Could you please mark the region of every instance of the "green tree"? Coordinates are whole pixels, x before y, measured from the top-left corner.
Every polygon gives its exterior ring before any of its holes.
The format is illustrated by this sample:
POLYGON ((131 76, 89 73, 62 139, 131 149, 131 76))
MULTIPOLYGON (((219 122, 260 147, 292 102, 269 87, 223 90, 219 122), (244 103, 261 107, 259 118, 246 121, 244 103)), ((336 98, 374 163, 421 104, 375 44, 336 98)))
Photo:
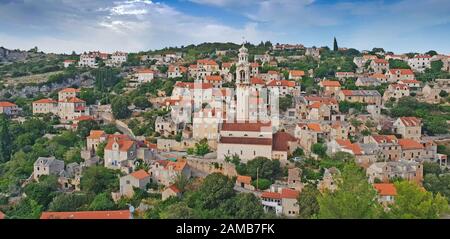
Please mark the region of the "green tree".
POLYGON ((284 97, 280 97, 279 100, 279 107, 281 111, 285 111, 292 106, 293 100, 292 96, 291 95, 287 95, 284 97))
POLYGON ((168 208, 160 213, 160 218, 163 219, 190 219, 194 218, 194 210, 188 207, 186 203, 182 202, 178 202, 167 207, 168 208))
POLYGON ((390 210, 387 214, 389 218, 408 219, 436 219, 440 217, 448 208, 448 203, 446 199, 439 194, 433 195, 433 193, 422 190, 417 184, 407 181, 399 181, 394 183, 397 190, 397 195, 395 198, 395 203, 390 206, 390 210))
POLYGON ((10 135, 9 126, 9 122, 3 114, 0 114, 0 163, 9 161, 11 157, 11 144, 12 136, 10 135))
POLYGON ((115 204, 112 199, 111 196, 111 194, 107 193, 101 193, 97 195, 96 195, 91 203, 89 207, 89 210, 99 211, 104 210, 112 210, 116 208, 115 204))
POLYGON ((450 198, 450 186, 449 188, 450 182, 450 173, 447 173, 443 174, 427 174, 425 175, 423 184, 425 189, 435 194, 439 193, 444 196, 449 200, 450 198))
POLYGON ((133 103, 137 108, 144 109, 150 107, 151 107, 151 105, 147 98, 144 96, 139 96, 133 99, 133 103))
POLYGON ((318 214, 319 210, 319 205, 317 197, 318 198, 320 194, 320 193, 314 185, 312 185, 308 184, 308 185, 304 187, 297 200, 298 200, 299 210, 299 217, 303 219, 307 219, 313 217, 313 216, 318 214))
POLYGON ((38 204, 43 206, 43 208, 46 208, 56 194, 57 188, 58 188, 58 184, 56 176, 42 176, 44 177, 40 177, 40 182, 34 182, 27 185, 24 189, 25 194, 31 199, 38 203, 38 204))
POLYGON ((96 121, 92 120, 85 120, 79 122, 77 128, 77 133, 81 139, 85 139, 90 133, 91 130, 96 130, 100 129, 100 127, 98 123, 96 121))
POLYGON ((325 144, 319 143, 315 143, 317 144, 313 144, 311 147, 312 152, 320 156, 320 157, 324 157, 326 154, 327 146, 325 144))
POLYGON ((127 118, 131 116, 131 112, 128 108, 128 102, 126 98, 122 96, 117 96, 112 100, 111 105, 112 112, 115 118, 119 119, 123 119, 127 118))
POLYGON ((257 198, 254 194, 248 193, 240 193, 235 196, 232 200, 233 204, 233 207, 231 211, 232 218, 237 219, 259 219, 264 217, 265 215, 264 211, 259 198, 257 198))
POLYGON ((17 204, 13 206, 12 210, 7 213, 8 217, 14 219, 38 219, 40 216, 43 209, 43 206, 41 205, 37 202, 30 198, 24 198, 17 204))
POLYGON ((337 180, 337 190, 333 192, 328 191, 326 192, 318 198, 320 209, 318 214, 319 218, 330 218, 343 219, 348 218, 362 219, 377 218, 379 213, 379 205, 376 199, 377 194, 372 185, 368 183, 367 179, 363 170, 354 163, 350 163, 345 166, 340 177, 337 180))
POLYGON ((214 173, 208 175, 204 180, 199 190, 201 200, 200 204, 202 209, 212 209, 216 208, 220 205, 222 201, 232 197, 235 195, 234 189, 234 182, 230 180, 227 176, 219 173, 214 173))
POLYGON ((334 38, 333 47, 333 51, 336 52, 339 50, 338 45, 336 38, 335 36, 334 38))
POLYGON ((93 193, 98 194, 105 192, 111 192, 119 190, 119 178, 120 172, 115 170, 108 169, 104 167, 100 166, 92 166, 83 171, 81 179, 81 189, 85 192, 93 193))
POLYGON ((264 178, 260 178, 256 180, 254 180, 252 181, 252 185, 259 190, 265 190, 269 188, 272 184, 271 180, 269 180, 264 178))
POLYGON ((199 156, 203 156, 210 152, 208 141, 206 139, 202 139, 200 142, 195 144, 194 153, 199 156))
POLYGON ((77 211, 81 209, 87 210, 87 208, 91 200, 91 197, 83 193, 64 193, 55 197, 52 201, 49 206, 49 211, 57 211, 55 212, 64 211, 77 211))
POLYGON ((281 175, 281 171, 280 162, 277 160, 273 160, 263 157, 257 157, 247 162, 246 169, 247 175, 251 176, 254 181, 257 177, 257 173, 259 178, 263 178, 271 180, 275 179, 281 175))

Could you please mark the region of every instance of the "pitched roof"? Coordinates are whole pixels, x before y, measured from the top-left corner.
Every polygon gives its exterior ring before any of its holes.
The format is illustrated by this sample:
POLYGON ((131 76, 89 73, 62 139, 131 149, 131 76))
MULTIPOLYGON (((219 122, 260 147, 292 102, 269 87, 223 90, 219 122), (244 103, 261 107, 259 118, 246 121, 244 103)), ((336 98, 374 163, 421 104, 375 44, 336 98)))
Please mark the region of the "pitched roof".
POLYGON ((258 84, 261 85, 265 85, 265 81, 260 78, 256 77, 252 77, 250 81, 250 83, 254 85, 258 84))
POLYGON ((398 142, 402 149, 403 150, 423 149, 424 147, 423 145, 415 140, 411 139, 399 139, 398 142))
POLYGON ((222 64, 222 68, 225 68, 223 67, 228 68, 229 68, 235 63, 229 62, 223 62, 222 64))
POLYGON ((269 82, 268 81, 267 86, 280 86, 291 87, 295 87, 296 83, 297 82, 285 80, 273 80, 269 82))
POLYGON ((372 138, 378 143, 394 143, 397 139, 395 135, 372 135, 372 138))
POLYGON ((375 63, 380 64, 389 64, 387 63, 389 62, 384 59, 377 59, 373 60, 375 63))
POLYGON ((66 88, 58 92, 69 93, 76 93, 80 92, 80 89, 70 88, 66 88))
POLYGON ((1 101, 0 103, 0 107, 16 107, 17 105, 13 103, 4 101, 1 101))
POLYGON ((420 126, 421 124, 421 119, 414 117, 401 117, 399 118, 402 123, 406 126, 409 127, 413 127, 420 126))
POLYGON ((275 151, 288 151, 289 149, 289 142, 294 142, 298 140, 295 137, 288 133, 284 132, 278 132, 273 135, 273 139, 272 144, 273 142, 272 149, 275 151))
POLYGON ((281 197, 283 198, 296 199, 298 197, 299 193, 298 191, 291 189, 287 188, 283 188, 281 193, 281 197))
POLYGON ((351 141, 349 140, 336 139, 336 141, 340 146, 344 148, 352 151, 354 155, 360 155, 362 154, 362 150, 360 146, 359 145, 355 143, 351 143, 351 141))
POLYGON ((45 103, 46 104, 52 103, 53 104, 58 102, 52 99, 39 99, 41 100, 37 100, 32 103, 37 103, 41 104, 45 103))
POLYGON ((305 72, 301 70, 291 70, 289 73, 294 77, 300 77, 305 75, 305 72))
POLYGON ((240 122, 230 123, 224 122, 222 125, 222 131, 243 131, 262 132, 264 128, 264 132, 265 131, 271 130, 268 128, 271 128, 271 122, 265 123, 260 122, 254 123, 244 122, 246 123, 238 123, 240 122), (267 126, 267 129, 265 129, 266 128, 267 126))
POLYGON ((172 185, 171 185, 167 188, 169 189, 176 193, 180 193, 182 191, 174 184, 172 185))
POLYGON ((5 214, 4 213, 0 211, 0 219, 4 219, 5 218, 5 214))
POLYGON ((201 83, 187 82, 183 82, 177 81, 179 82, 176 82, 175 86, 178 87, 192 89, 208 89, 213 88, 213 85, 210 83, 201 83))
POLYGON ((379 73, 375 73, 370 76, 371 78, 382 79, 386 79, 387 78, 385 74, 379 73))
POLYGON ((130 219, 131 217, 131 212, 128 210, 119 210, 115 211, 88 211, 66 212, 43 212, 41 215, 40 219, 130 219))
POLYGON ((314 102, 307 107, 312 108, 317 108, 317 109, 321 107, 322 105, 322 103, 320 102, 314 102))
POLYGON ((261 194, 261 198, 279 199, 283 198, 282 197, 280 193, 274 192, 264 192, 261 194))
POLYGON ((143 169, 136 171, 130 174, 130 175, 139 180, 141 180, 145 178, 151 176, 143 169))
POLYGON ((181 172, 186 166, 187 165, 187 161, 183 160, 178 160, 175 162, 171 161, 167 162, 167 164, 165 166, 166 169, 170 167, 173 167, 173 171, 174 170, 178 172, 181 172))
POLYGON ((197 64, 204 65, 217 65, 217 64, 214 60, 208 59, 200 59, 202 60, 198 60, 197 63, 197 64))
POLYGON ((380 196, 396 196, 397 194, 396 188, 395 188, 394 184, 390 183, 377 183, 372 185, 374 186, 374 187, 377 191, 380 196))
POLYGON ((405 84, 391 84, 391 87, 395 88, 399 88, 401 90, 408 90, 409 88, 409 86, 405 84))
POLYGON ((230 137, 221 137, 219 142, 225 144, 231 144, 250 145, 272 145, 272 139, 268 138, 254 138, 230 137))
POLYGON ((63 101, 60 102, 75 103, 85 103, 85 101, 80 99, 76 97, 69 97, 71 98, 67 98, 63 101))
POLYGON ((341 86, 339 81, 338 81, 324 80, 326 81, 322 81, 321 84, 324 87, 339 87, 341 86))
POLYGON ((87 138, 92 139, 98 139, 102 136, 106 134, 105 133, 103 130, 92 130, 91 129, 90 134, 87 138))
POLYGON ((210 76, 205 76, 205 80, 208 81, 220 81, 218 82, 222 81, 222 77, 219 75, 208 75, 210 76))
POLYGON ((252 180, 250 176, 248 176, 238 175, 236 181, 240 183, 249 184, 251 184, 251 180, 252 180))
POLYGON ((127 135, 110 135, 107 144, 105 148, 107 150, 112 150, 114 144, 116 141, 119 145, 119 151, 125 152, 129 150, 134 144, 134 141, 130 140, 127 135))
POLYGON ((376 90, 341 90, 344 95, 347 96, 381 96, 379 92, 376 90))
POLYGON ((397 70, 401 75, 414 75, 413 71, 410 69, 391 69, 389 70, 391 74, 397 74, 397 70))
POLYGON ((407 80, 402 80, 398 81, 401 82, 405 84, 416 84, 420 83, 420 81, 413 79, 409 79, 407 80))
POLYGON ((139 74, 151 74, 149 73, 153 74, 154 72, 153 70, 144 68, 145 69, 138 69, 135 71, 139 74))

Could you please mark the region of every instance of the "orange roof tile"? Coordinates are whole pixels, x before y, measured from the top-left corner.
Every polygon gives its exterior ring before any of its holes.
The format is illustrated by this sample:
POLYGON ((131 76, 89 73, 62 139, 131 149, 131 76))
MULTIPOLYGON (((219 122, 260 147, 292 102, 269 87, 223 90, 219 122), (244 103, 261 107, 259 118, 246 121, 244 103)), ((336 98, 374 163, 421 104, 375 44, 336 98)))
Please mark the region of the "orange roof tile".
POLYGON ((130 175, 139 180, 145 179, 146 178, 150 176, 144 169, 142 169, 137 171, 136 171, 130 174, 130 175))
POLYGON ((256 77, 252 77, 250 81, 250 82, 252 85, 256 85, 260 84, 258 85, 263 85, 265 84, 264 80, 263 80, 260 78, 256 77))
POLYGON ((98 139, 106 134, 105 133, 103 130, 92 130, 91 129, 90 134, 87 138, 92 139, 98 139))
POLYGON ((238 181, 236 182, 247 184, 251 184, 251 180, 252 180, 250 176, 248 176, 238 175, 236 180, 238 181))
POLYGON ((397 74, 397 71, 401 72, 400 73, 400 75, 414 75, 413 71, 410 69, 390 69, 390 73, 393 74, 397 74))
POLYGON ((4 101, 3 101, 1 102, 0 103, 0 107, 16 107, 17 105, 16 104, 4 101))
POLYGON ((181 172, 186 166, 187 165, 187 161, 183 160, 179 160, 175 162, 169 161, 165 167, 166 168, 173 167, 173 171, 174 170, 178 172, 181 172))
POLYGON ((398 142, 402 149, 403 150, 423 149, 425 147, 422 144, 412 139, 399 139, 398 142))
POLYGON ((70 88, 66 88, 58 92, 69 93, 76 93, 80 92, 80 89, 70 88))
POLYGON ((208 59, 201 59, 203 60, 199 60, 198 59, 197 64, 204 65, 217 65, 217 64, 214 60, 208 59))
POLYGON ((149 69, 138 69, 135 71, 139 74, 151 74, 149 73, 153 74, 154 72, 153 70, 149 69))
POLYGON ((377 191, 380 196, 396 196, 397 194, 396 188, 395 188, 394 184, 390 183, 377 183, 372 185, 374 186, 374 187, 377 191))
POLYGON ((281 193, 281 197, 284 198, 294 199, 298 198, 299 194, 299 192, 295 190, 287 188, 283 188, 281 193))
POLYGON ((291 70, 290 73, 293 77, 301 77, 305 75, 305 72, 301 70, 291 70))
POLYGON ((298 140, 295 137, 288 133, 284 132, 278 132, 274 134, 273 135, 273 144, 272 149, 275 151, 289 151, 289 142, 294 142, 298 140))
POLYGON ((40 219, 129 219, 131 218, 131 214, 129 210, 119 210, 115 211, 88 211, 66 212, 43 212, 41 215, 40 219))
POLYGON ((4 219, 5 218, 5 214, 4 213, 0 211, 0 219, 4 219))
POLYGON ((52 99, 41 99, 39 100, 35 101, 32 103, 46 104, 50 104, 50 103, 54 104, 58 102, 52 99))
POLYGON ((421 119, 414 117, 400 117, 401 122, 406 126, 409 127, 413 127, 420 126, 421 124, 421 119))
POLYGON ((271 127, 271 122, 265 123, 257 122, 259 123, 247 123, 249 122, 243 123, 234 122, 236 123, 230 123, 224 122, 222 125, 222 131, 245 131, 262 132, 262 131, 264 127, 269 128, 271 127))
POLYGON ((321 84, 324 87, 339 87, 341 86, 339 81, 335 81, 325 80, 326 81, 322 81, 321 84))
POLYGON ((322 105, 322 103, 320 102, 315 102, 308 106, 308 107, 312 108, 316 108, 317 109, 321 107, 322 105))
POLYGON ((176 193, 180 193, 181 191, 182 190, 178 189, 178 187, 174 184, 168 187, 168 188, 174 192, 176 193))
POLYGON ((210 76, 206 76, 205 79, 207 81, 220 81, 218 82, 222 81, 222 77, 219 75, 208 75, 210 76))
POLYGON ((273 192, 264 192, 261 194, 261 198, 279 199, 283 198, 281 197, 283 196, 279 193, 273 192))

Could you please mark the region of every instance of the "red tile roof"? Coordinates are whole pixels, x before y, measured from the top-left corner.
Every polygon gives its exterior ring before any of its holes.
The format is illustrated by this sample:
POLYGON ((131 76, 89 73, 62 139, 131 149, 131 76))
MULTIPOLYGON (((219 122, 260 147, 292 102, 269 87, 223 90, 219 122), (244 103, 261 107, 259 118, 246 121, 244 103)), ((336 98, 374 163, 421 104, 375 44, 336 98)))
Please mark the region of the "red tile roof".
POLYGON ((75 103, 85 103, 85 101, 80 99, 76 97, 69 97, 71 98, 67 98, 63 101, 60 102, 75 103))
POLYGON ((296 86, 296 82, 292 81, 284 80, 273 80, 269 82, 268 81, 267 86, 281 86, 290 87, 294 87, 296 86))
POLYGON ((208 75, 210 76, 206 76, 205 79, 207 81, 217 81, 221 82, 222 81, 222 77, 219 75, 208 75))
POLYGON ((322 81, 321 84, 324 87, 339 87, 341 86, 339 81, 335 81, 325 80, 326 81, 322 81))
POLYGON ((398 140, 397 139, 395 135, 372 135, 372 138, 378 143, 396 143, 394 142, 398 140))
POLYGON ((66 88, 58 92, 69 93, 76 93, 80 92, 80 89, 70 88, 66 88))
POLYGON ((0 107, 16 107, 17 105, 16 104, 4 101, 3 101, 1 102, 0 103, 0 107))
POLYGON ((301 77, 305 75, 305 72, 301 70, 291 70, 290 73, 293 77, 301 77))
POLYGON ((309 108, 313 108, 317 109, 321 107, 322 105, 322 103, 320 102, 315 102, 313 103, 308 106, 309 108))
POLYGON ((305 127, 312 131, 317 132, 321 132, 321 128, 320 124, 316 123, 312 123, 304 124, 306 123, 301 123, 297 125, 300 127, 305 127))
POLYGON ((117 142, 119 145, 119 151, 125 152, 129 150, 134 144, 134 141, 130 140, 128 136, 124 135, 110 135, 107 144, 105 148, 107 150, 112 150, 113 145, 117 140, 117 142))
POLYGON ((413 127, 420 126, 421 124, 421 119, 414 117, 400 117, 401 122, 407 127, 413 127))
POLYGON ((105 133, 103 130, 92 130, 91 129, 90 134, 87 138, 92 139, 98 139, 106 134, 105 133))
POLYGON ((283 188, 281 193, 281 197, 284 198, 294 199, 298 198, 299 194, 299 192, 295 190, 287 188, 283 188))
POLYGON ((129 210, 119 210, 115 211, 88 211, 66 212, 43 212, 41 215, 40 219, 129 219, 131 218, 131 214, 129 210))
POLYGON ((396 188, 395 188, 394 184, 390 183, 377 183, 372 185, 374 186, 374 187, 377 191, 380 196, 396 196, 397 194, 396 188))
POLYGON ((283 196, 279 193, 273 192, 264 192, 261 194, 261 198, 279 199, 283 198, 281 197, 283 196))
POLYGON ((360 155, 362 154, 362 150, 360 146, 359 145, 355 143, 351 143, 351 141, 349 140, 336 139, 336 142, 342 147, 352 151, 354 155, 360 155))
POLYGON ((178 87, 192 89, 209 89, 213 87, 214 86, 210 83, 202 83, 184 82, 176 82, 175 86, 178 87))
POLYGON ((271 122, 265 123, 260 122, 256 123, 247 123, 249 122, 241 123, 237 123, 239 122, 234 123, 230 123, 224 122, 222 126, 222 131, 247 131, 258 132, 267 131, 271 129, 271 122))
POLYGON ((414 75, 413 71, 410 69, 390 69, 390 73, 393 74, 397 74, 397 71, 400 72, 400 75, 414 75))
POLYGON ((230 137, 221 137, 219 142, 223 144, 232 144, 251 145, 272 145, 272 139, 268 138, 254 138, 230 137))
POLYGON ((145 68, 143 69, 138 69, 135 71, 139 74, 153 74, 154 72, 154 71, 150 69, 145 69, 145 68))
POLYGON ((201 59, 203 60, 199 60, 198 59, 197 64, 204 65, 217 65, 217 64, 214 60, 206 59, 201 59))
POLYGON ((32 103, 46 104, 50 104, 50 103, 54 104, 58 102, 52 99, 41 99, 39 100, 35 101, 32 103))
POLYGON ((374 62, 378 64, 389 64, 387 63, 389 62, 384 59, 375 59, 374 62))
POLYGON ((403 150, 409 150, 420 149, 424 149, 424 146, 420 143, 412 139, 399 139, 398 142, 402 149, 403 150))
POLYGON ((132 173, 131 172, 131 176, 132 176, 137 179, 140 180, 144 179, 150 176, 144 169, 142 169, 137 171, 136 171, 132 173))
POLYGON ((168 187, 168 188, 174 192, 176 193, 180 193, 181 191, 182 190, 178 189, 178 187, 174 184, 168 187))
POLYGON ((179 160, 175 162, 171 161, 167 162, 167 164, 165 166, 166 169, 170 168, 168 167, 173 167, 173 171, 174 170, 178 172, 181 172, 187 165, 187 161, 183 160, 179 160))
POLYGON ((257 84, 261 85, 265 85, 265 81, 260 78, 256 77, 252 77, 254 78, 251 78, 250 83, 253 85, 257 85, 257 84))
POLYGON ((248 176, 238 175, 236 181, 240 183, 249 184, 251 184, 251 180, 252 180, 250 176, 248 176))
POLYGON ((289 142, 294 142, 298 140, 295 137, 288 133, 284 132, 278 132, 273 135, 273 144, 272 149, 275 151, 289 151, 289 142))
POLYGON ((4 213, 0 211, 0 219, 4 219, 5 218, 5 214, 4 213))

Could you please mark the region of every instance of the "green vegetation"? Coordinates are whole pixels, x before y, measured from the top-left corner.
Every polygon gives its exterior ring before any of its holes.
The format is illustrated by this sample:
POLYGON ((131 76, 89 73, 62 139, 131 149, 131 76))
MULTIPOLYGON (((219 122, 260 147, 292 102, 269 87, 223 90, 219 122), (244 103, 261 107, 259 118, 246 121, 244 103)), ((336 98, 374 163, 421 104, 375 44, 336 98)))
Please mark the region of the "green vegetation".
POLYGON ((450 109, 447 107, 420 102, 416 99, 412 97, 403 97, 395 104, 393 104, 389 111, 390 117, 397 117, 412 116, 420 118, 423 120, 423 132, 433 135, 438 134, 445 134, 449 132, 447 120, 450 120, 450 109))
POLYGON ((356 164, 352 163, 346 165, 343 170, 340 178, 337 179, 337 185, 338 189, 334 192, 327 191, 323 195, 319 196, 318 200, 320 208, 318 215, 319 218, 332 218, 343 219, 358 218, 363 219, 377 218, 380 212, 380 206, 377 201, 373 200, 376 198, 376 192, 371 184, 368 183, 364 172, 356 164))

